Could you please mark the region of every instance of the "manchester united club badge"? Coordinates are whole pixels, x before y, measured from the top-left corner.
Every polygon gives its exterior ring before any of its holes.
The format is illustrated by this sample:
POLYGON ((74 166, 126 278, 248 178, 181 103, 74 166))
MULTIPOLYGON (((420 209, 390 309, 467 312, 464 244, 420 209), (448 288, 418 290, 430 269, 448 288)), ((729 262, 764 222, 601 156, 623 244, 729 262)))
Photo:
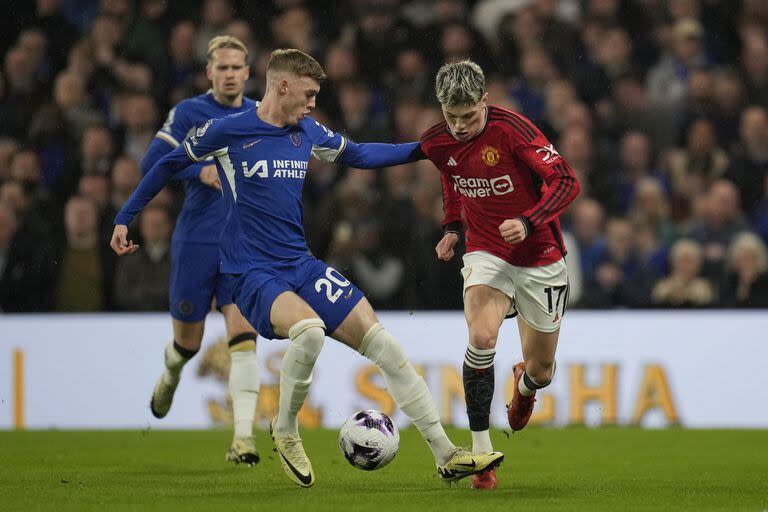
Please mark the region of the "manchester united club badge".
POLYGON ((498 150, 491 146, 485 146, 481 151, 481 157, 485 164, 492 167, 498 164, 500 157, 498 150))

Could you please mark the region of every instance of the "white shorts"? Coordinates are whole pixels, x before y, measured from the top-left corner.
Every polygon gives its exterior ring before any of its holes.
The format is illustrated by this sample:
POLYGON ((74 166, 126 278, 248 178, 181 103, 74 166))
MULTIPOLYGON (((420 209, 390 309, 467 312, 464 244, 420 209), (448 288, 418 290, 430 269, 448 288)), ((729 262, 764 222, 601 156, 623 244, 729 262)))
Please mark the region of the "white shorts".
POLYGON ((463 290, 475 285, 486 285, 502 292, 511 298, 510 316, 520 315, 529 326, 540 332, 554 332, 559 328, 562 317, 565 313, 568 296, 568 282, 567 269, 564 259, 542 267, 525 267, 513 266, 500 258, 484 251, 475 251, 463 255, 464 266, 461 271, 464 279, 463 290))

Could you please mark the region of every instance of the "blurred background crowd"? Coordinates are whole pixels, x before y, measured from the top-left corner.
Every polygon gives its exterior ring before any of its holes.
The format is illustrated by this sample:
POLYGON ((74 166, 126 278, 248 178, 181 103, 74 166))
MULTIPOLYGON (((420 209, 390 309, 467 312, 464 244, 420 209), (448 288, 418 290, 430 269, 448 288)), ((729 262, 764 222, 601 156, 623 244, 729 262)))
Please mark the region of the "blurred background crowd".
MULTIPOLYGON (((46 311, 163 310, 167 308, 170 240, 184 185, 167 188, 131 226, 144 249, 118 261, 108 246, 114 216, 141 178, 138 163, 172 105, 209 88, 204 74, 206 42, 217 34, 233 34, 248 44, 252 69, 245 93, 258 100, 263 92, 265 62, 273 48, 295 47, 314 55, 328 72, 314 117, 356 141, 412 141, 442 117, 433 93, 433 73, 444 62, 471 57, 484 68, 491 102, 523 113, 541 128, 579 176, 584 191, 563 218, 574 307, 768 307, 768 2, 761 0, 274 0, 11 0, 0 23, 0 311, 46 311)), ((441 236, 442 204, 438 172, 429 161, 371 172, 312 161, 305 186, 305 223, 311 249, 359 285, 376 307, 396 309, 461 309, 460 257, 449 263, 437 262, 433 248, 441 236)))

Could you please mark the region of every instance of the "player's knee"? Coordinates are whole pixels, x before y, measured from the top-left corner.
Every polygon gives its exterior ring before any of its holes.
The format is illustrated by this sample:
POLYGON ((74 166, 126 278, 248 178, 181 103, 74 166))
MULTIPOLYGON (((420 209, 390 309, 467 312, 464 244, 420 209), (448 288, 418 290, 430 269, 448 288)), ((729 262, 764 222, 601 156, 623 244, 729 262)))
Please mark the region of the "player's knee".
POLYGON ((375 323, 366 333, 358 350, 362 355, 370 360, 379 367, 386 370, 392 370, 398 367, 403 367, 408 361, 407 357, 399 342, 379 323, 375 323))
POLYGON ((324 343, 326 331, 326 327, 323 321, 318 318, 311 318, 302 320, 294 324, 289 330, 289 337, 293 343, 299 345, 304 353, 307 360, 315 360, 319 354, 324 343))
POLYGON ((469 344, 473 347, 480 349, 488 349, 495 348, 498 336, 498 329, 494 329, 486 327, 474 327, 470 329, 469 338, 469 344))
POLYGON ((256 341, 258 334, 252 330, 248 332, 244 332, 235 336, 229 340, 228 345, 230 353, 254 351, 256 350, 256 341))

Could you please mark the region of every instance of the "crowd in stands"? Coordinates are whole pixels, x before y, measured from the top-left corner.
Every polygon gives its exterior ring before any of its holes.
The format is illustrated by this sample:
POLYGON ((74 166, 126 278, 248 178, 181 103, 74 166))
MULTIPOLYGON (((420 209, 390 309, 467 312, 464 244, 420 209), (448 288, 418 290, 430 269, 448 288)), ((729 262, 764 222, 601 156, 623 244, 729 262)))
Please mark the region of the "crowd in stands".
MULTIPOLYGON (((313 117, 356 141, 412 141, 442 117, 434 96, 434 72, 445 62, 469 58, 484 67, 490 102, 522 113, 538 125, 576 172, 584 191, 562 219, 569 252, 572 307, 768 307, 768 3, 761 0, 273 0, 15 0, 0 24, 0 312, 167 310, 170 238, 184 192, 183 183, 166 187, 131 227, 143 250, 118 260, 108 246, 114 216, 141 178, 139 163, 169 109, 180 100, 206 91, 205 55, 208 39, 219 34, 234 34, 248 45, 252 69, 245 93, 256 100, 263 94, 265 62, 274 48, 295 47, 316 56, 327 72, 313 117)), ((372 172, 313 161, 304 187, 305 222, 310 248, 359 286, 378 309, 461 309, 460 257, 449 263, 436 260, 434 246, 441 237, 442 204, 439 173, 429 161, 372 172)))

